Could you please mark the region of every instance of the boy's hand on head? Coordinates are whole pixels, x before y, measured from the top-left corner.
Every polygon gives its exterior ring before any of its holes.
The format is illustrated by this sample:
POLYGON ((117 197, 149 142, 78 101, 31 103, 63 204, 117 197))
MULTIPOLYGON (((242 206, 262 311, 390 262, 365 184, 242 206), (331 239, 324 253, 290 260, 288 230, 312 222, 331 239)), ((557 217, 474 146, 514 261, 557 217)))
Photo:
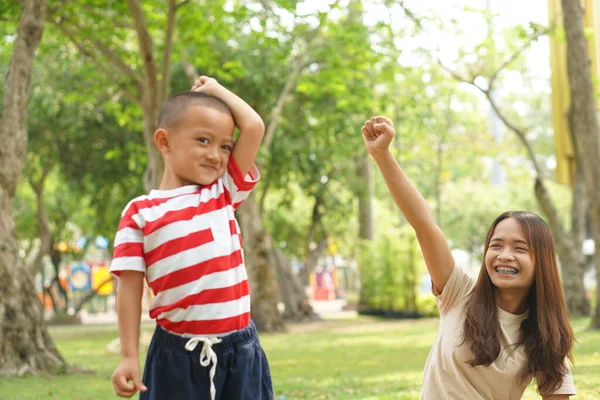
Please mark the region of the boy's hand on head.
POLYGON ((140 373, 139 362, 137 358, 124 358, 113 374, 112 381, 115 393, 121 397, 129 398, 135 395, 139 391, 146 392, 147 388, 143 383, 140 377, 140 373))
POLYGON ((191 91, 202 92, 211 95, 215 95, 215 90, 217 90, 221 85, 213 78, 205 76, 201 76, 201 77, 197 79, 191 89, 191 91))
POLYGON ((378 116, 367 120, 361 130, 362 132, 364 141, 369 153, 388 150, 391 142, 395 133, 392 122, 388 117, 378 116))

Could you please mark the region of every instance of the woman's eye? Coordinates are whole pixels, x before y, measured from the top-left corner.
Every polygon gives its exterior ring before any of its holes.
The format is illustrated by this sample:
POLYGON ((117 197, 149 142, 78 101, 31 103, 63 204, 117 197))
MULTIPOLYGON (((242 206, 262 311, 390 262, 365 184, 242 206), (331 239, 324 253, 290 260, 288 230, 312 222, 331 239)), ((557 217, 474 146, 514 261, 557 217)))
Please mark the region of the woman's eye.
POLYGON ((520 251, 527 251, 527 249, 522 247, 517 247, 516 249, 520 251))
POLYGON ((227 145, 223 145, 222 148, 223 149, 230 152, 233 150, 231 146, 227 145))

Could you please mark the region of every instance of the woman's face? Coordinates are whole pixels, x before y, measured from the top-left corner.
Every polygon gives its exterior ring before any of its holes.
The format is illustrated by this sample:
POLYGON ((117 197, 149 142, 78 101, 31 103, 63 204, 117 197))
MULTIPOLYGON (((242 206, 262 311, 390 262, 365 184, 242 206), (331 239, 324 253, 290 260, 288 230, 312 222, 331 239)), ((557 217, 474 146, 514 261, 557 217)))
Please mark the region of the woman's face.
POLYGON ((528 292, 533 283, 535 275, 535 267, 533 250, 525 238, 522 228, 516 219, 512 218, 508 218, 501 221, 495 228, 487 251, 485 255, 485 266, 493 284, 500 290, 513 289, 521 289, 528 292))

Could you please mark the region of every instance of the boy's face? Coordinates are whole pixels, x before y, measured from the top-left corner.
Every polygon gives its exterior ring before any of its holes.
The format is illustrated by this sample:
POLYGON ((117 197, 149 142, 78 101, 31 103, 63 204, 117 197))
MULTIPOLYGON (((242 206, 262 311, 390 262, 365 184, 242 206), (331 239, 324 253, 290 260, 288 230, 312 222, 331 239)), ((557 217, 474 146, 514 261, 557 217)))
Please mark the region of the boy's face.
POLYGON ((181 119, 176 123, 174 128, 170 128, 168 133, 169 147, 167 151, 163 151, 165 155, 165 162, 169 164, 170 169, 181 181, 181 185, 192 184, 208 185, 224 175, 234 145, 233 136, 235 125, 231 116, 215 109, 203 106, 192 106, 182 114, 181 119))

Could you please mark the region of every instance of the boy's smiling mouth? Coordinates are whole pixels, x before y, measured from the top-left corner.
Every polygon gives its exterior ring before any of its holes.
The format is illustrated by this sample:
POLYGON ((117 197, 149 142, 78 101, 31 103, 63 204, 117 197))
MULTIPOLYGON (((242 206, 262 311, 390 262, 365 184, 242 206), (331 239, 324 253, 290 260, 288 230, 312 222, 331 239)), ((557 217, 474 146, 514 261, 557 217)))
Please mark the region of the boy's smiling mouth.
POLYGON ((219 170, 214 166, 209 165, 203 164, 205 165, 201 165, 202 168, 210 170, 214 172, 216 172, 219 170))

